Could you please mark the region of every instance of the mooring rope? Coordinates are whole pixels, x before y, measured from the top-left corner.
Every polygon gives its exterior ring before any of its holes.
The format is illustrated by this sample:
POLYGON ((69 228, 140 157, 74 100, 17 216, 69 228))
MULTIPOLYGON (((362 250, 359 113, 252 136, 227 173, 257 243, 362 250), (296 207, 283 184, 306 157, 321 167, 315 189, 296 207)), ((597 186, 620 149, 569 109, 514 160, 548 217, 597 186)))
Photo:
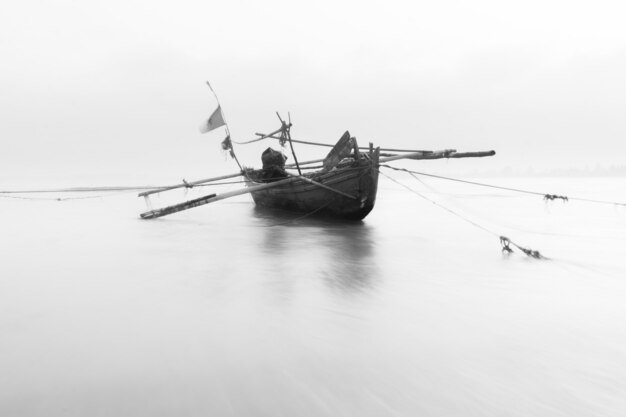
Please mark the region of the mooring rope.
MULTIPOLYGON (((510 239, 491 230, 484 226, 479 224, 472 220, 471 220, 451 209, 427 197, 418 191, 400 182, 388 175, 378 170, 379 173, 397 184, 401 186, 425 200, 431 203, 470 224, 494 236, 498 237, 502 247, 502 252, 509 254, 513 252, 511 245, 517 248, 528 256, 537 259, 543 259, 545 260, 550 259, 544 256, 538 251, 521 246, 510 239)), ((382 165, 380 166, 387 167, 386 165, 382 165)))
POLYGON ((67 188, 45 189, 19 190, 0 190, 0 194, 18 194, 41 193, 55 193, 66 192, 70 193, 81 192, 104 192, 127 191, 149 190, 157 188, 162 188, 165 186, 153 186, 148 185, 144 186, 105 186, 83 187, 71 187, 67 188))
MULTIPOLYGON (((165 186, 104 186, 100 187, 80 187, 49 189, 17 190, 0 190, 0 198, 6 198, 26 200, 57 201, 63 201, 102 198, 124 194, 132 193, 143 190, 150 190, 158 188, 164 188, 165 186), (26 196, 23 194, 38 194, 71 193, 87 193, 89 192, 104 192, 108 193, 93 196, 71 197, 36 197, 26 196)), ((185 189, 218 185, 228 185, 245 183, 245 181, 232 181, 214 182, 210 184, 192 184, 183 179, 185 185, 185 189)))
POLYGON ((102 198, 131 193, 141 190, 149 190, 157 187, 154 186, 100 186, 98 187, 77 187, 50 189, 16 190, 0 190, 0 198, 7 198, 24 200, 47 201, 63 201, 80 200, 102 198), (26 196, 25 194, 82 193, 87 193, 89 192, 105 192, 108 194, 104 194, 76 197, 40 197, 26 196))
MULTIPOLYGON (((101 198, 119 195, 133 193, 137 190, 127 190, 129 191, 118 192, 106 194, 92 196, 70 197, 32 197, 17 195, 11 195, 4 192, 0 190, 0 198, 7 198, 25 200, 52 201, 64 201, 77 200, 92 199, 101 198)), ((41 193, 39 192, 18 192, 21 193, 41 193)), ((53 192, 51 191, 40 191, 43 192, 53 192)), ((16 193, 15 191, 10 193, 16 193)))
POLYGON ((570 201, 579 201, 592 203, 616 205, 621 206, 626 206, 626 203, 616 202, 611 201, 590 199, 577 197, 570 197, 561 195, 538 192, 515 188, 499 186, 483 183, 442 176, 395 167, 384 164, 379 165, 393 170, 406 172, 412 174, 421 175, 441 179, 463 183, 485 187, 515 192, 542 196, 547 201, 559 199, 565 202, 570 201))
MULTIPOLYGON (((552 233, 543 231, 529 230, 525 228, 516 227, 509 224, 507 228, 529 234, 564 237, 573 238, 580 238, 587 239, 591 238, 610 239, 620 239, 615 237, 599 236, 582 235, 565 233, 552 233)), ((437 190, 424 181, 417 175, 413 173, 408 173, 425 187, 429 189, 433 193, 440 195, 445 195, 455 197, 459 197, 459 194, 449 193, 444 193, 437 190)), ((506 197, 499 194, 488 195, 490 194, 481 194, 478 196, 499 197, 506 197)), ((551 198, 544 198, 545 200, 549 200, 551 198)), ((567 200, 567 197, 564 199, 567 200)))

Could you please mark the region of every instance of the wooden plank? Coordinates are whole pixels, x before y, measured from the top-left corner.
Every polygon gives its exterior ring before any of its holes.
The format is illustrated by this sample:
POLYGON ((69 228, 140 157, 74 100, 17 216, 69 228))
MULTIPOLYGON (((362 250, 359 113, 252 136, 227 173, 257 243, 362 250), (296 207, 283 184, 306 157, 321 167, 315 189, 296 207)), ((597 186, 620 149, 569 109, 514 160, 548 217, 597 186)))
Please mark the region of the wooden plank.
POLYGON ((328 186, 319 182, 312 180, 306 177, 292 175, 294 174, 286 173, 289 175, 300 179, 304 181, 330 191, 338 194, 348 198, 356 200, 358 198, 357 197, 336 189, 328 186))
POLYGON ((354 142, 351 137, 349 131, 346 131, 341 137, 336 144, 331 150, 326 157, 323 162, 323 166, 322 171, 326 172, 331 170, 337 166, 341 160, 351 153, 354 145, 354 142))

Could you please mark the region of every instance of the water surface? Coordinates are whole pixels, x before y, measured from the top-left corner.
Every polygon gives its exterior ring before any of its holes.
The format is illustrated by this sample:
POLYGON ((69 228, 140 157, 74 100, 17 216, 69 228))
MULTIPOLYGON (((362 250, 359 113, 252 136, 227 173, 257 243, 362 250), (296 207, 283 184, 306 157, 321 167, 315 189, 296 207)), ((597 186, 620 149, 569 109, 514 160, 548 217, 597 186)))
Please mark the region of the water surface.
MULTIPOLYGON (((481 229, 382 178, 377 207, 363 222, 345 224, 257 210, 248 197, 227 200, 153 221, 138 220, 144 203, 130 194, 71 201, 0 199, 2 271, 0 278, 0 414, 8 416, 160 415, 375 416, 618 416, 626 412, 626 370, 625 285, 626 211, 623 207, 579 203, 543 202, 541 198, 429 181, 422 185, 409 177, 393 175, 424 195, 488 230, 481 229), (503 234, 552 258, 539 262, 518 252, 504 257, 496 234, 503 234)), ((626 185, 624 179, 555 180, 500 180, 505 185, 618 200, 626 185)), ((208 190, 192 190, 171 199, 193 198, 208 190)), ((152 199, 155 207, 168 200, 152 199)))

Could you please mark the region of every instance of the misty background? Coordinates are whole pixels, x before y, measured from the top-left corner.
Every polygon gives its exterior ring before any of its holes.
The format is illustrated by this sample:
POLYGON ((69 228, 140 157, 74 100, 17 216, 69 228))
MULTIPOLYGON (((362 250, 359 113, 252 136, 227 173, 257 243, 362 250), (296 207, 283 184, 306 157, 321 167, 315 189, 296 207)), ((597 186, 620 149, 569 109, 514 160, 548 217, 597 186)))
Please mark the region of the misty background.
MULTIPOLYGON (((237 171, 237 166, 222 155, 219 145, 225 135, 223 128, 201 136, 197 127, 217 106, 204 81, 209 80, 218 94, 234 140, 245 140, 280 127, 274 112, 291 113, 293 138, 334 143, 347 128, 362 144, 420 149, 497 150, 497 157, 478 160, 425 162, 427 169, 448 173, 487 172, 618 172, 624 166, 626 123, 626 26, 622 23, 626 7, 619 1, 525 1, 356 2, 216 1, 145 2, 124 0, 103 2, 45 1, 4 2, 0 15, 0 98, 1 184, 6 188, 19 179, 37 185, 39 180, 70 177, 88 183, 92 177, 155 182, 237 171)), ((235 148, 244 164, 259 167, 261 150, 274 143, 235 148)), ((324 156, 326 149, 295 146, 302 159, 324 156)))
MULTIPOLYGON (((292 115, 294 138, 334 143, 348 128, 361 145, 422 149, 497 150, 495 158, 403 162, 410 169, 466 178, 479 173, 495 175, 484 183, 541 193, 511 193, 384 170, 380 180, 376 207, 364 222, 344 223, 258 210, 246 195, 153 221, 139 220, 147 205, 133 191, 81 193, 0 194, 0 255, 0 417, 112 415, 431 416, 626 416, 626 350, 625 303, 626 178, 501 178, 505 175, 560 173, 574 175, 624 172, 626 121, 626 7, 617 2, 535 1, 410 2, 166 1, 4 1, 0 6, 0 191, 69 186, 158 185, 237 172, 238 167, 220 151, 224 127, 201 136, 197 128, 218 106, 205 80, 216 89, 234 139, 242 141, 280 127, 274 111, 292 115), (506 236, 517 245, 513 254, 503 255, 499 236, 506 236), (570 202, 544 200, 543 191, 570 197, 570 202), (549 260, 526 257, 520 247, 538 251, 549 260), (595 204, 580 200, 617 201, 622 204, 595 204)), ((154 209, 243 185, 229 183, 153 195, 154 209)), ((235 147, 242 163, 259 167, 261 151, 276 141, 235 147)), ((323 157, 329 149, 295 145, 300 160, 323 157)))

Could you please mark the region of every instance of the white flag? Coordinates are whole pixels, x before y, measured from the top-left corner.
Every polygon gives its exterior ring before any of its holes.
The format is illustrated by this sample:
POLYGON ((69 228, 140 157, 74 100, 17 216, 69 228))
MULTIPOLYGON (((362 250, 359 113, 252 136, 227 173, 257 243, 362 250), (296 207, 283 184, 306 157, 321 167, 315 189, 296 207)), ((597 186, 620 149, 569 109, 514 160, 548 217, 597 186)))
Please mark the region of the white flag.
POLYGON ((219 127, 225 125, 225 122, 221 110, 221 106, 218 106, 217 108, 209 118, 209 119, 200 126, 199 129, 201 133, 206 133, 219 127))

